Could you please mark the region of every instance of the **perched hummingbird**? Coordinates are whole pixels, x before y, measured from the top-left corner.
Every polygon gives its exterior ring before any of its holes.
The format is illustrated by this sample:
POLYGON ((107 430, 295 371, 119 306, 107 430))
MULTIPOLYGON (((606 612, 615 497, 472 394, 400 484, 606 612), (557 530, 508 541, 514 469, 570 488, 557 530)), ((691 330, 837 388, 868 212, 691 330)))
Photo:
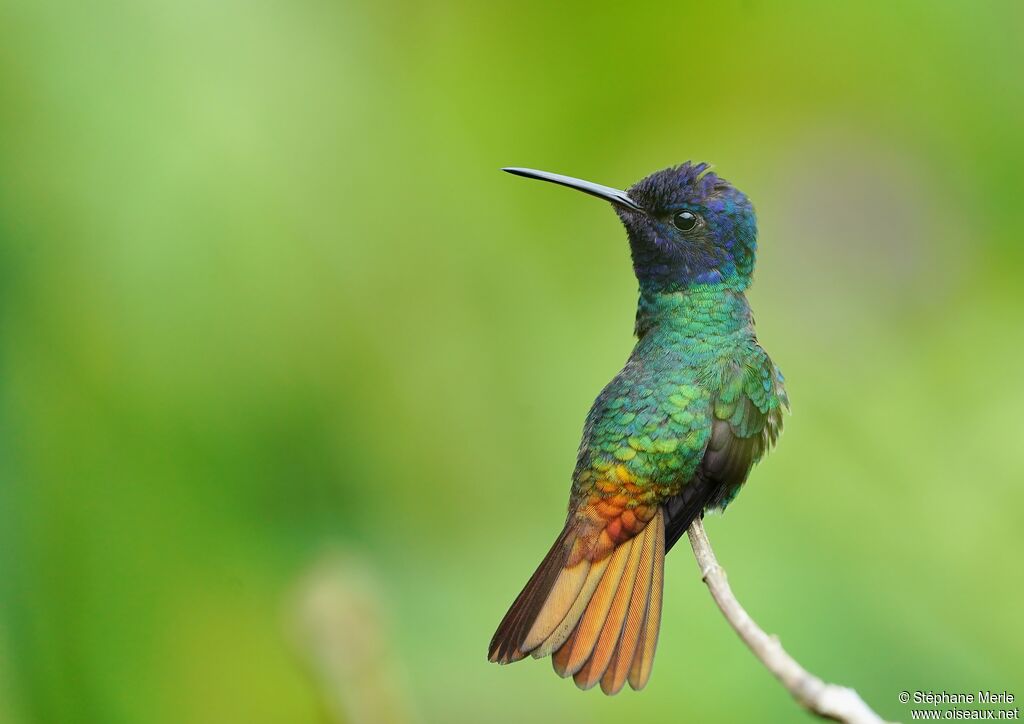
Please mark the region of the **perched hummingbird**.
POLYGON ((565 185, 611 202, 626 229, 640 292, 635 327, 637 342, 624 368, 599 394, 586 419, 574 473, 565 527, 497 628, 490 645, 489 660, 503 664, 551 654, 555 671, 586 690, 599 682, 605 694, 616 694, 627 681, 637 691, 649 680, 661 619, 664 557, 697 516, 710 509, 724 509, 737 495, 751 468, 776 441, 788 403, 781 373, 757 341, 751 311, 744 293, 751 283, 756 247, 756 216, 747 196, 700 164, 687 163, 649 175, 624 192, 566 176, 522 168, 505 168, 508 173, 565 185))

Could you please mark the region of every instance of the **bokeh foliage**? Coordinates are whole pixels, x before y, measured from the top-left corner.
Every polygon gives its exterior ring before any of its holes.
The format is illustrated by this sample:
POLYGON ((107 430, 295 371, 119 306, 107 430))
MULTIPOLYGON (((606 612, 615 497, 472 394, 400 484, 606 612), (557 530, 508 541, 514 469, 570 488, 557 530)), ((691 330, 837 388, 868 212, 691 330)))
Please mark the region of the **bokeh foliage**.
POLYGON ((328 708, 288 628, 295 584, 328 549, 358 557, 374 576, 396 673, 421 720, 446 722, 790 721, 800 716, 715 612, 684 545, 668 559, 664 626, 651 686, 610 700, 556 679, 546 662, 499 668, 484 661, 489 634, 559 528, 580 427, 590 401, 628 355, 636 291, 621 230, 610 211, 589 197, 499 174, 499 165, 531 165, 619 186, 683 159, 707 160, 752 197, 760 212, 761 255, 752 296, 762 341, 785 372, 794 410, 780 445, 725 517, 709 520, 709 533, 742 601, 811 670, 855 687, 887 717, 908 717, 899 690, 1012 690, 1024 680, 1021 565, 1024 462, 1022 277, 1024 65, 1022 5, 1012 2, 717 3, 381 2, 11 2, 0 6, 0 722, 323 722, 328 708))

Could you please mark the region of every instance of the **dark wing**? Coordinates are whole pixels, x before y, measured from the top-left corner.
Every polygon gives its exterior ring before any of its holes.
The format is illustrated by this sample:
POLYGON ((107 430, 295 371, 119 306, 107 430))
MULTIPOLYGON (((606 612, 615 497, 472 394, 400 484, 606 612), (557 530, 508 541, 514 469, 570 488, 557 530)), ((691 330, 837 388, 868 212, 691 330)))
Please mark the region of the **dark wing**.
POLYGON ((788 408, 788 400, 784 389, 782 375, 758 345, 746 364, 735 363, 725 376, 719 392, 713 399, 712 433, 700 465, 692 478, 679 493, 664 504, 666 515, 666 553, 679 540, 696 516, 711 508, 725 508, 738 492, 752 467, 775 442, 782 428, 782 412, 788 408))

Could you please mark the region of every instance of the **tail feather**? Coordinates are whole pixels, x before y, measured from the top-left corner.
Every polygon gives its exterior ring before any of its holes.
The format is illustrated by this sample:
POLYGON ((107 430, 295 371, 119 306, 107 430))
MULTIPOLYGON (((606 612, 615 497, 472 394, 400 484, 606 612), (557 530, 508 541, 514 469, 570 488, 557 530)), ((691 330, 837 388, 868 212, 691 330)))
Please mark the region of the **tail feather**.
POLYGON ((591 565, 590 573, 579 595, 561 621, 548 638, 531 653, 536 658, 540 658, 560 649, 571 633, 577 629, 577 625, 584 613, 588 613, 595 607, 595 600, 600 601, 603 597, 611 595, 605 592, 608 582, 622 576, 622 570, 626 565, 626 556, 616 550, 610 555, 591 565))
POLYGON ((664 563, 665 533, 663 525, 656 528, 655 558, 653 567, 649 601, 643 626, 643 633, 634 656, 628 679, 631 687, 639 692, 648 682, 651 673, 661 619, 664 563))
POLYGON ((641 624, 641 629, 637 644, 627 677, 631 687, 635 690, 639 690, 641 682, 641 671, 643 664, 646 633, 648 617, 650 610, 650 601, 648 601, 644 611, 644 617, 641 624))
POLYGON ((562 569, 555 581, 534 622, 520 647, 524 653, 532 651, 550 637, 572 607, 590 577, 591 565, 588 561, 581 561, 574 566, 562 569))
POLYGON ((560 677, 565 678, 573 675, 576 671, 568 669, 569 659, 573 649, 576 636, 576 629, 574 628, 563 645, 552 654, 552 664, 555 671, 560 677))
MULTIPOLYGON (((571 649, 564 670, 575 675, 590 657, 613 606, 625 572, 630 570, 628 564, 632 562, 633 539, 620 545, 610 557, 611 561, 581 617, 573 624, 576 634, 571 645, 564 646, 571 649)), ((635 562, 631 570, 635 571, 635 562)))
MULTIPOLYGON (((489 661, 503 664, 521 660, 527 652, 522 649, 527 636, 532 630, 556 583, 562 574, 573 543, 574 536, 568 525, 556 541, 503 618, 490 644, 489 661)), ((578 565, 589 569, 589 561, 583 560, 578 565)))
MULTIPOLYGON (((585 689, 591 688, 601 679, 608 668, 619 646, 623 627, 637 574, 643 540, 632 539, 628 544, 622 544, 621 549, 632 543, 630 550, 629 564, 624 573, 617 578, 615 596, 598 631, 586 633, 593 641, 592 650, 584 664, 573 677, 578 687, 585 689)), ((582 621, 579 630, 584 630, 582 621)), ((577 643, 582 639, 578 636, 577 643)))
POLYGON ((654 565, 656 534, 644 537, 641 548, 637 571, 629 602, 620 642, 610 663, 601 680, 601 687, 605 694, 611 695, 620 691, 627 679, 644 627, 645 618, 652 589, 651 584, 654 565))
POLYGON ((573 632, 576 624, 604 577, 606 570, 613 560, 613 556, 607 556, 601 560, 590 565, 589 572, 585 581, 575 600, 561 621, 541 644, 530 652, 534 659, 549 655, 560 648, 573 632))
POLYGON ((665 513, 659 508, 644 528, 596 562, 581 554, 581 536, 570 522, 503 619, 491 643, 489 660, 507 664, 532 653, 536 657, 552 654, 553 667, 562 677, 572 675, 580 688, 589 688, 600 682, 605 693, 616 694, 627 680, 635 690, 643 687, 649 678, 660 620, 665 539, 665 513))

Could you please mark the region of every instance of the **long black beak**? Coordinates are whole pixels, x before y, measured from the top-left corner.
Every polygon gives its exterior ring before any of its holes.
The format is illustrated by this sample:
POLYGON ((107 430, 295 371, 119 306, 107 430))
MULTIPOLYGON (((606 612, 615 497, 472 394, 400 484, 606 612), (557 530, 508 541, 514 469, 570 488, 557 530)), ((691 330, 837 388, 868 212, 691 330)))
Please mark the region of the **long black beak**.
POLYGON ((515 175, 551 182, 575 189, 634 211, 645 211, 642 207, 627 195, 624 191, 563 175, 525 168, 507 167, 502 170, 515 175))

